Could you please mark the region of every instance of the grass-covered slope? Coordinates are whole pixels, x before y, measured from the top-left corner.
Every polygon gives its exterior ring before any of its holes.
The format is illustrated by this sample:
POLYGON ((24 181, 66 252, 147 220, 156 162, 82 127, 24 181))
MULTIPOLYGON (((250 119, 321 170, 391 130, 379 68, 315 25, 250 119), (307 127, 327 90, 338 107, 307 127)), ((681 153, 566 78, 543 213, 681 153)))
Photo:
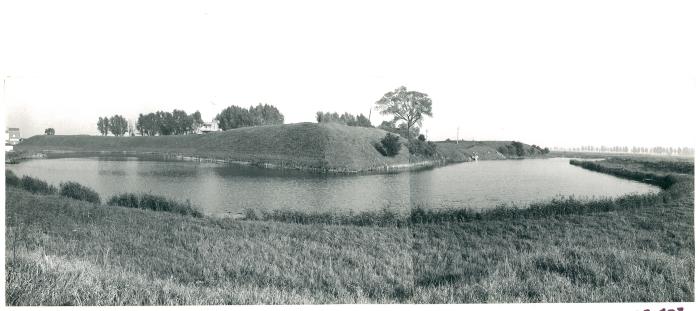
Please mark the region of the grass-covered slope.
POLYGON ((108 136, 67 135, 43 136, 33 136, 16 147, 20 151, 36 151, 51 150, 97 152, 101 151, 156 152, 225 160, 250 162, 256 164, 270 164, 284 167, 295 168, 346 171, 362 171, 373 170, 388 166, 409 163, 408 150, 404 147, 399 154, 393 157, 382 156, 372 145, 377 142, 387 133, 381 129, 353 127, 329 123, 318 124, 312 123, 300 123, 280 125, 250 127, 200 135, 116 137, 108 136))
POLYGON ((450 162, 462 162, 467 161, 475 152, 479 157, 479 159, 488 160, 505 159, 506 157, 491 146, 481 145, 476 142, 461 142, 458 144, 455 142, 436 142, 438 152, 450 162))
MULTIPOLYGON (((458 143, 455 141, 442 141, 440 142, 436 142, 438 152, 450 162, 462 162, 466 161, 474 154, 478 155, 480 160, 496 160, 517 157, 515 154, 504 154, 499 151, 500 149, 508 147, 513 144, 513 141, 461 141, 458 143)), ((527 144, 522 144, 525 156, 530 157, 540 155, 540 152, 532 146, 527 144)))

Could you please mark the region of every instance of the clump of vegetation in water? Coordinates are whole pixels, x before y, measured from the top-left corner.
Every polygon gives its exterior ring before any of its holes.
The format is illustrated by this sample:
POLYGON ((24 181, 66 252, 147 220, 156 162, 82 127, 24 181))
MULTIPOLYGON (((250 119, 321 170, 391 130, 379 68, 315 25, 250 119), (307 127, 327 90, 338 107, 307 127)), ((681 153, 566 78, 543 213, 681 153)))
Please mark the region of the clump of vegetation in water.
POLYGON ((392 157, 396 155, 400 152, 401 146, 400 137, 396 135, 390 134, 392 133, 387 133, 381 140, 380 142, 374 144, 375 149, 380 152, 383 156, 387 156, 392 157))
POLYGON ((166 198, 166 197, 143 193, 139 194, 129 193, 125 193, 113 196, 108 200, 107 204, 111 205, 152 210, 170 212, 188 216, 203 217, 203 213, 194 207, 188 199, 186 202, 180 202, 166 198))
POLYGON ((76 182, 68 182, 60 184, 60 190, 59 195, 78 200, 85 201, 97 204, 101 204, 101 200, 99 194, 94 190, 86 186, 84 186, 76 182))

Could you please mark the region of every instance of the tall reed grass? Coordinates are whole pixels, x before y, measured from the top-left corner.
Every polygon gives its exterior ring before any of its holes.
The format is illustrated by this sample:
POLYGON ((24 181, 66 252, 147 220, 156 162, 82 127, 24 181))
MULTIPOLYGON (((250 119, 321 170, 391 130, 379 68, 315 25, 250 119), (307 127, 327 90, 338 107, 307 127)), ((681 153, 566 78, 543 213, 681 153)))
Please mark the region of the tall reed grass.
POLYGON ((203 213, 193 206, 190 201, 180 202, 166 198, 166 197, 143 193, 125 193, 113 196, 108 200, 107 204, 112 205, 133 208, 145 209, 157 211, 162 211, 181 214, 183 215, 197 217, 203 217, 203 213))
MULTIPOLYGON (((35 178, 28 176, 23 176, 19 180, 18 184, 16 184, 18 187, 33 193, 36 194, 56 194, 57 190, 55 186, 49 184, 45 181, 35 178)), ((16 183, 16 181, 10 177, 12 183, 16 183)))
POLYGON ((608 174, 624 178, 651 184, 661 187, 662 189, 666 189, 678 182, 681 177, 677 175, 658 173, 647 171, 635 170, 622 167, 611 166, 605 162, 599 161, 590 161, 570 160, 571 165, 579 166, 586 169, 608 174))
MULTIPOLYGON (((101 204, 101 199, 98 193, 94 190, 88 187, 75 182, 66 182, 60 184, 60 191, 54 186, 49 184, 45 181, 27 176, 20 178, 10 170, 6 170, 6 186, 20 188, 36 194, 52 195, 57 193, 62 196, 78 200, 90 202, 96 204, 101 204)), ((139 194, 129 193, 125 193, 113 196, 107 201, 107 205, 115 205, 119 206, 169 212, 196 217, 204 217, 203 213, 192 205, 190 201, 180 202, 161 196, 143 193, 139 194)))
POLYGON ((487 210, 478 210, 459 208, 436 209, 422 206, 413 207, 409 212, 403 213, 387 208, 377 211, 347 212, 310 212, 291 210, 260 210, 246 209, 244 213, 246 220, 273 221, 300 224, 318 224, 341 225, 370 226, 388 226, 405 227, 417 224, 442 223, 454 223, 513 218, 538 218, 558 215, 579 214, 608 211, 631 208, 636 208, 669 201, 674 197, 672 193, 648 194, 631 194, 616 198, 603 198, 592 200, 584 200, 573 197, 561 197, 548 201, 532 203, 528 206, 500 205, 496 208, 487 210))
POLYGON ((101 200, 99 194, 94 190, 86 186, 84 186, 76 182, 68 182, 60 184, 60 190, 59 194, 62 196, 78 200, 90 202, 96 204, 100 204, 101 200))
POLYGON ((694 174, 694 162, 686 160, 677 159, 671 160, 658 160, 627 158, 608 158, 606 162, 630 166, 630 164, 639 166, 643 169, 668 173, 668 172, 683 174, 694 174))
POLYGON ((9 186, 13 186, 18 187, 20 184, 20 179, 15 173, 11 171, 6 169, 5 172, 6 187, 9 186))
POLYGON ((101 204, 101 201, 98 193, 92 189, 75 182, 66 182, 60 184, 60 190, 54 186, 43 180, 24 175, 21 179, 13 172, 9 170, 5 170, 6 187, 15 187, 23 189, 36 194, 50 195, 57 194, 66 197, 78 200, 85 201, 97 204, 101 204))

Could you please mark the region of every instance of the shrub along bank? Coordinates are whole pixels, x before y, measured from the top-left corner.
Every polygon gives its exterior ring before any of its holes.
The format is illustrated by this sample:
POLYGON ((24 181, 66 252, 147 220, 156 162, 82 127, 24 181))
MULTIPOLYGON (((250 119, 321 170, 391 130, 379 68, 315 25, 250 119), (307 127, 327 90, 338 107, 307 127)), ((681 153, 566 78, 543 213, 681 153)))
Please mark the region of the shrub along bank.
POLYGON ((180 202, 160 196, 143 193, 138 194, 132 193, 124 193, 118 195, 112 196, 107 203, 109 205, 145 209, 156 211, 163 211, 198 217, 203 217, 202 212, 198 210, 191 204, 189 200, 185 202, 180 202))

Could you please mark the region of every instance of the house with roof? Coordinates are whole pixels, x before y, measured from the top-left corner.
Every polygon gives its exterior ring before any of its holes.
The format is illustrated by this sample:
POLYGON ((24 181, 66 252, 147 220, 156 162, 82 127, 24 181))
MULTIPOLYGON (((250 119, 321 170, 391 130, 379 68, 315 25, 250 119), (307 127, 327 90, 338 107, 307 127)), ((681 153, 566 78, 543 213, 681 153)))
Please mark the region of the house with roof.
POLYGON ((5 144, 8 145, 15 145, 19 143, 21 139, 20 130, 19 128, 9 128, 4 132, 6 133, 6 137, 5 144))
POLYGON ((17 144, 21 141, 20 129, 18 128, 7 128, 5 132, 6 133, 5 146, 5 151, 12 151, 14 147, 13 146, 17 144))
POLYGON ((210 122, 203 122, 202 126, 200 126, 197 130, 197 134, 205 134, 207 133, 220 131, 220 129, 216 120, 217 119, 212 119, 212 121, 210 122))

